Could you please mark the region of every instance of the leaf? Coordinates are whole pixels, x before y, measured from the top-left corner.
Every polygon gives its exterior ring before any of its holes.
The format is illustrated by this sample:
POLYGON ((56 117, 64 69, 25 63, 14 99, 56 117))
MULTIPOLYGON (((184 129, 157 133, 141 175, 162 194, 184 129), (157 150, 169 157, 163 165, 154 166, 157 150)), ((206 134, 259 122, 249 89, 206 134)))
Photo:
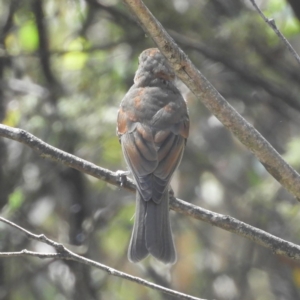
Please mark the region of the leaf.
POLYGON ((87 55, 85 53, 79 52, 72 52, 65 54, 63 57, 63 65, 65 69, 74 70, 78 70, 82 69, 85 64, 87 59, 87 55))
POLYGON ((5 119, 3 120, 3 124, 13 127, 17 126, 17 125, 19 122, 21 115, 20 110, 18 109, 11 109, 6 112, 5 119))
POLYGON ((300 138, 294 138, 288 143, 287 147, 287 151, 284 156, 285 160, 294 167, 297 168, 300 166, 300 155, 299 157, 300 149, 300 138))
POLYGON ((15 210, 19 208, 22 204, 24 201, 24 197, 22 193, 21 189, 16 189, 14 192, 9 195, 9 202, 8 200, 9 207, 11 210, 15 210))
POLYGON ((36 29, 36 24, 32 21, 28 21, 20 28, 19 33, 19 37, 20 47, 25 50, 28 51, 35 51, 38 47, 39 41, 37 27, 36 29))
POLYGON ((82 38, 77 38, 68 44, 67 49, 67 50, 71 52, 65 54, 63 57, 63 64, 66 69, 71 70, 79 70, 83 68, 88 58, 88 55, 82 51, 82 50, 87 42, 82 38))

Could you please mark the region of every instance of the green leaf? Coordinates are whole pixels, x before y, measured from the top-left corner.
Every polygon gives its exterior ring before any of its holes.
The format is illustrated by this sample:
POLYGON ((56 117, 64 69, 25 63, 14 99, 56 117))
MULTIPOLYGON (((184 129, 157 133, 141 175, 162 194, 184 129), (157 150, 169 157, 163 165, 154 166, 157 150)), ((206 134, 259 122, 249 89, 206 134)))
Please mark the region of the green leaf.
MULTIPOLYGON (((286 1, 282 0, 273 0, 269 1, 267 6, 264 10, 265 15, 270 18, 274 18, 275 21, 277 26, 282 33, 287 37, 289 37, 299 33, 300 31, 300 27, 298 19, 289 11, 287 10, 287 6, 286 1)), ((274 30, 270 29, 269 31, 271 32, 274 30)), ((273 32, 272 34, 275 36, 273 32)))
POLYGON ((73 70, 79 70, 83 68, 88 58, 88 56, 86 53, 82 52, 82 49, 87 46, 85 39, 81 38, 77 38, 68 44, 67 49, 67 50, 71 52, 65 54, 63 57, 63 64, 66 69, 73 70))
POLYGON ((297 17, 291 17, 286 21, 283 32, 284 33, 286 37, 295 36, 293 35, 299 34, 300 30, 299 21, 295 18, 297 17))
POLYGON ((268 3, 266 10, 264 12, 268 14, 272 14, 280 11, 284 9, 286 5, 285 1, 283 0, 270 0, 268 3))
POLYGON ((78 70, 82 69, 86 62, 87 58, 87 57, 86 53, 80 52, 72 52, 65 54, 63 57, 63 64, 65 69, 72 70, 78 70))
POLYGON ((8 109, 6 113, 5 118, 3 121, 3 124, 13 127, 17 126, 18 123, 21 117, 21 114, 19 109, 8 109))
POLYGON ((14 192, 9 195, 9 202, 8 200, 9 207, 10 209, 15 210, 19 208, 22 204, 24 201, 24 197, 22 193, 21 189, 16 189, 14 192))
POLYGON ((39 42, 38 33, 36 26, 36 24, 32 21, 28 21, 21 27, 19 31, 19 35, 20 47, 25 50, 28 51, 35 51, 38 47, 39 42))
POLYGON ((300 138, 294 138, 288 143, 287 147, 287 151, 284 156, 284 157, 288 163, 292 165, 293 167, 298 168, 300 167, 300 154, 299 156, 300 150, 300 138))

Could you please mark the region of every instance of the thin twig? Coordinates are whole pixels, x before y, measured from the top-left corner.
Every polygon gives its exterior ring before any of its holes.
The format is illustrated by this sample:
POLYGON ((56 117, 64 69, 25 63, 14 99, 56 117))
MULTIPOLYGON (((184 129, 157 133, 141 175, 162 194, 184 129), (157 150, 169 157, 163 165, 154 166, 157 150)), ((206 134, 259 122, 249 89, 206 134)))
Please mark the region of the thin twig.
POLYGON ((40 252, 30 251, 26 249, 16 252, 0 252, 0 257, 11 257, 30 256, 37 257, 43 259, 49 258, 54 259, 64 259, 71 260, 91 266, 102 270, 114 276, 143 285, 152 289, 171 295, 180 299, 195 300, 206 300, 199 298, 195 297, 169 289, 159 285, 150 282, 145 280, 138 277, 133 276, 97 262, 81 256, 71 251, 65 247, 61 244, 54 241, 48 238, 44 235, 37 235, 25 229, 10 221, 0 217, 0 221, 1 221, 25 233, 28 238, 42 242, 52 246, 56 249, 57 253, 44 253, 40 252))
MULTIPOLYGON (((254 242, 270 250, 275 254, 281 255, 292 259, 300 261, 300 247, 297 245, 263 231, 229 216, 218 214, 175 198, 171 192, 170 203, 170 208, 175 211, 202 221, 222 229, 236 234, 254 242)), ((93 176, 116 186, 125 188, 133 193, 135 190, 135 185, 128 177, 97 166, 89 162, 67 153, 52 146, 44 142, 33 135, 21 129, 14 128, 0 124, 0 136, 8 138, 22 143, 28 146, 40 155, 51 160, 93 176)), ((47 243, 62 252, 64 249, 61 244, 55 245, 50 244, 46 237, 42 235, 38 237, 40 241, 47 243)), ((25 230, 13 225, 11 225, 23 231, 27 236, 31 238, 30 233, 25 230)), ((12 224, 6 220, 6 224, 12 224)))
POLYGON ((289 42, 281 32, 276 25, 275 20, 270 18, 267 18, 258 6, 255 1, 256 0, 249 0, 260 15, 265 22, 270 26, 277 35, 283 42, 287 48, 293 56, 297 61, 300 65, 300 58, 298 54, 289 42))
POLYGON ((63 245, 53 241, 52 240, 47 238, 44 234, 38 235, 36 235, 27 230, 20 226, 2 217, 0 217, 0 221, 9 225, 21 231, 30 239, 45 243, 53 247, 60 253, 66 252, 65 251, 65 249, 63 245))
POLYGON ((219 93, 205 77, 200 72, 193 64, 184 52, 178 46, 162 26, 151 13, 141 0, 123 0, 132 12, 137 18, 144 31, 151 37, 162 53, 166 58, 176 74, 205 106, 222 122, 224 126, 234 134, 249 150, 253 152, 269 173, 287 190, 300 201, 300 175, 289 165, 263 136, 236 111, 219 93))

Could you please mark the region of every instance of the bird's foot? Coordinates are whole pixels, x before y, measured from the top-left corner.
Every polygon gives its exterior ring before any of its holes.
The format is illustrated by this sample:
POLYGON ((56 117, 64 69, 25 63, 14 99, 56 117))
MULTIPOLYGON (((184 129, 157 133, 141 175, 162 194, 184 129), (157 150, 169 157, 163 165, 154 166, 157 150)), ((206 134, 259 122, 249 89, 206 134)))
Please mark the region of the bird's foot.
POLYGON ((130 173, 130 171, 126 171, 118 170, 117 169, 116 174, 119 178, 120 183, 120 187, 123 187, 127 180, 127 177, 130 173))

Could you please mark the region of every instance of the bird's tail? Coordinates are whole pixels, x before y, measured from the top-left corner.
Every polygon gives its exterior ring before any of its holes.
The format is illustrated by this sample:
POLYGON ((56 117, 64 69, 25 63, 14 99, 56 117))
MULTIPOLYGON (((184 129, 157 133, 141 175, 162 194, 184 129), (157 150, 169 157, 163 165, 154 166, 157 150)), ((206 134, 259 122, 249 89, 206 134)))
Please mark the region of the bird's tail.
POLYGON ((168 264, 172 264, 176 262, 176 253, 173 241, 169 218, 169 197, 168 190, 166 190, 163 195, 159 205, 152 200, 144 201, 138 191, 137 192, 135 220, 128 252, 128 257, 130 261, 137 262, 146 257, 149 253, 159 260, 168 264))
POLYGON ((148 249, 146 248, 145 239, 145 219, 147 204, 147 202, 143 200, 139 192, 137 190, 136 195, 136 205, 134 225, 130 242, 128 252, 128 258, 130 261, 135 263, 138 262, 147 256, 149 253, 148 249))

